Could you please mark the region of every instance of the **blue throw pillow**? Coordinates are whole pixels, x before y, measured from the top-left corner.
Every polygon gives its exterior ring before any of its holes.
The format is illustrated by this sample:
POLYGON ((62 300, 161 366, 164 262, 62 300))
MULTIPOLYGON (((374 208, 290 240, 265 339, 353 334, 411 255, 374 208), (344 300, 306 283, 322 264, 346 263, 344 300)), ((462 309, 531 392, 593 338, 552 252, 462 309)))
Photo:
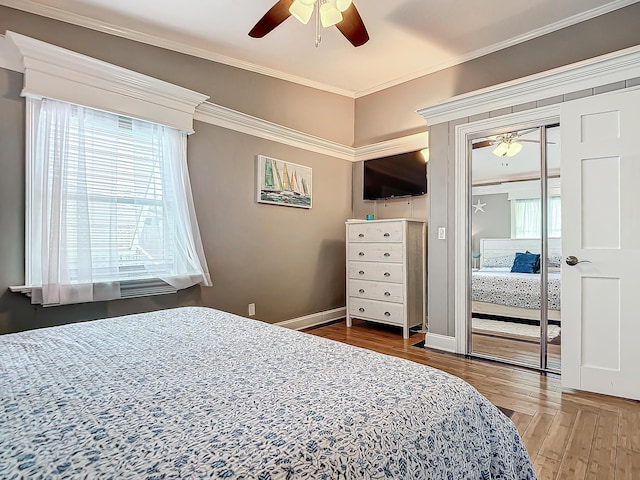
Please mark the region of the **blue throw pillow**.
POLYGON ((510 272, 521 273, 537 273, 540 268, 540 255, 527 252, 528 253, 523 253, 520 252, 516 253, 513 265, 510 272))

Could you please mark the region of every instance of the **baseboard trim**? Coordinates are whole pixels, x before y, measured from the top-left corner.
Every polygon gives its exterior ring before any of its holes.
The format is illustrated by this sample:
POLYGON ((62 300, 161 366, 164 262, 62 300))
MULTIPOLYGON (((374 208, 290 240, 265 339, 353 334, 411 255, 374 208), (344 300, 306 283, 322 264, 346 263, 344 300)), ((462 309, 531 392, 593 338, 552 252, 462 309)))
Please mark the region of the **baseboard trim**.
POLYGON ((456 353, 456 338, 448 336, 431 333, 427 333, 425 340, 425 347, 448 352, 452 353, 456 353))
POLYGON ((334 309, 288 320, 275 323, 276 325, 295 330, 299 330, 312 327, 323 325, 342 318, 346 317, 346 307, 343 307, 334 309))

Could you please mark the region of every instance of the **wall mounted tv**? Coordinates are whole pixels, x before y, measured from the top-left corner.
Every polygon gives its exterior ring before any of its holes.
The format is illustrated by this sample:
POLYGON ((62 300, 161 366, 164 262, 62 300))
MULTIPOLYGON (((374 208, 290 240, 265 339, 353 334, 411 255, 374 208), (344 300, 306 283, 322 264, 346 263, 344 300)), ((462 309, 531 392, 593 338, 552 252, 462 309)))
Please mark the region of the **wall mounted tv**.
POLYGON ((423 195, 427 192, 426 163, 420 151, 416 151, 365 161, 364 163, 363 200, 373 200, 389 198, 423 195))

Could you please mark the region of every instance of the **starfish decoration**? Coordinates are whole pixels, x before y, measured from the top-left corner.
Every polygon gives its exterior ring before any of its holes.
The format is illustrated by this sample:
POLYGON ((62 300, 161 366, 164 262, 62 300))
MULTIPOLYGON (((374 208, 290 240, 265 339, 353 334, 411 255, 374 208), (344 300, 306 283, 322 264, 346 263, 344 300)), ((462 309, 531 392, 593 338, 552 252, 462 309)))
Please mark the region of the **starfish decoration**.
POLYGON ((480 203, 482 202, 478 199, 477 203, 472 205, 472 207, 475 209, 473 213, 484 212, 484 208, 486 205, 486 203, 480 203))

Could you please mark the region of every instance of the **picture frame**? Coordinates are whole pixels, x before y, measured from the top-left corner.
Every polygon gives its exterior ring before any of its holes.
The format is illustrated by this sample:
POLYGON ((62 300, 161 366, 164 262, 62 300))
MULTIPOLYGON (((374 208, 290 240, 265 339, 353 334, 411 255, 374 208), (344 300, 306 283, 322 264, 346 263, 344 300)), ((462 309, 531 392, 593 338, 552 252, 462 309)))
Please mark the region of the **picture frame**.
POLYGON ((312 208, 312 168, 262 155, 256 155, 256 176, 257 180, 256 197, 257 202, 261 203, 309 209, 312 208))

